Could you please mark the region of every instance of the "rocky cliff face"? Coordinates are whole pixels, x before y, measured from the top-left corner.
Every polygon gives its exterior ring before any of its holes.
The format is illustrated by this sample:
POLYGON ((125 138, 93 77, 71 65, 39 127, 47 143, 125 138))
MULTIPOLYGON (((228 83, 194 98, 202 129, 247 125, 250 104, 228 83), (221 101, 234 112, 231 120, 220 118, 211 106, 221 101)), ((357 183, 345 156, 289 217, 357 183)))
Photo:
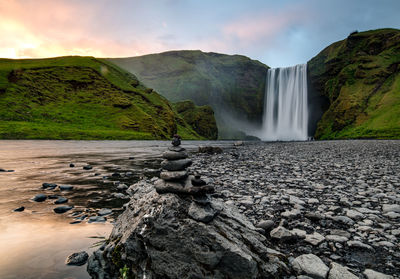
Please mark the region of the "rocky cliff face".
MULTIPOLYGON (((354 31, 347 39, 335 43, 329 46, 308 62, 311 97, 318 101, 318 108, 324 111, 322 118, 319 122, 315 136, 321 139, 356 138, 400 138, 400 132, 400 52, 400 31, 395 29, 382 29, 358 33, 354 31)), ((314 118, 318 116, 318 111, 314 118)))
POLYGON ((158 194, 150 181, 142 181, 129 188, 132 197, 124 212, 118 219, 107 243, 93 254, 89 259, 88 270, 92 278, 118 278, 123 272, 129 278, 279 278, 286 269, 285 264, 269 249, 265 245, 266 240, 246 218, 238 212, 236 208, 228 205, 217 199, 212 199, 206 206, 190 195, 178 195, 170 193, 158 194))
POLYGON ((240 55, 228 55, 213 53, 206 53, 199 51, 172 51, 163 53, 127 58, 109 59, 114 63, 136 75, 148 86, 154 88, 161 94, 171 101, 176 102, 186 100, 191 100, 197 105, 210 105, 214 110, 221 138, 233 137, 233 130, 230 124, 232 117, 257 123, 261 123, 263 110, 266 74, 268 66, 240 55))

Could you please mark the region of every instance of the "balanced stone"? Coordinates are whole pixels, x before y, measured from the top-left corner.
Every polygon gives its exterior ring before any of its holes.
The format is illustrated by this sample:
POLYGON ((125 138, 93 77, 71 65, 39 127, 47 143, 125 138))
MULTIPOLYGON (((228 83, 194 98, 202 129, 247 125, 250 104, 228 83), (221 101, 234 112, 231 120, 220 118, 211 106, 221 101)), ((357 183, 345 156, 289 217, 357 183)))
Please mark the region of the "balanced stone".
POLYGON ((162 155, 163 158, 169 160, 175 160, 184 159, 188 157, 188 156, 187 152, 183 151, 179 152, 173 151, 165 151, 162 155))
POLYGON ((188 175, 188 172, 185 170, 181 171, 162 171, 160 174, 160 178, 167 181, 172 181, 181 180, 185 179, 188 175))
POLYGON ((190 176, 184 181, 164 181, 163 179, 159 179, 154 183, 157 193, 162 194, 168 193, 172 193, 186 195, 201 195, 214 193, 214 187, 212 186, 203 186, 195 187, 191 186, 190 176))
POLYGON ((180 171, 185 169, 191 165, 192 164, 192 160, 188 159, 179 159, 181 160, 168 161, 170 160, 165 160, 161 163, 161 167, 165 170, 172 171, 180 171))
POLYGON ((185 151, 185 148, 183 148, 179 146, 172 146, 168 147, 169 152, 170 151, 179 152, 185 151))

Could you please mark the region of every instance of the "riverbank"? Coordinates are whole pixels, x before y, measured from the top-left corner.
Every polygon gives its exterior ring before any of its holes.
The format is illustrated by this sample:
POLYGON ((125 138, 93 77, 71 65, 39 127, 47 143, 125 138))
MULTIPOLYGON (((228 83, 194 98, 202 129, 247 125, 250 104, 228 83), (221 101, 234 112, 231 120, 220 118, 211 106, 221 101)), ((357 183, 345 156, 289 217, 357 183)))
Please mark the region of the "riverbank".
POLYGON ((269 242, 268 246, 289 256, 289 260, 303 254, 311 253, 317 255, 329 266, 329 262, 336 262, 348 267, 352 273, 359 275, 369 269, 397 277, 400 272, 400 254, 399 250, 400 218, 400 141, 355 140, 349 141, 300 142, 276 143, 257 143, 226 149, 224 153, 215 155, 195 154, 192 158, 194 163, 190 170, 213 179, 217 194, 227 203, 232 203, 256 225, 261 227, 269 242))

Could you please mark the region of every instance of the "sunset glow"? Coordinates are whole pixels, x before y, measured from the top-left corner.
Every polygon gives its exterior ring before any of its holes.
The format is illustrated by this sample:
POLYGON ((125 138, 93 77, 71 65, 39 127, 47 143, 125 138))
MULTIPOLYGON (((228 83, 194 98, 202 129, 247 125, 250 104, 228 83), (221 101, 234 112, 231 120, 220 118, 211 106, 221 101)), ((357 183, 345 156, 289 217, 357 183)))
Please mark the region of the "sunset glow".
POLYGON ((99 57, 127 57, 178 49, 196 49, 233 54, 243 54, 271 65, 280 63, 279 65, 302 63, 311 57, 326 44, 344 37, 357 26, 361 30, 383 27, 400 27, 400 23, 395 12, 400 8, 400 1, 384 1, 388 4, 364 5, 370 10, 362 12, 360 5, 346 3, 346 11, 341 8, 345 1, 317 1, 313 0, 287 1, 283 4, 278 4, 273 1, 254 1, 249 6, 241 2, 219 1, 217 5, 212 2, 163 0, 156 3, 146 3, 142 1, 110 0, 87 1, 67 0, 5 0, 0 2, 0 58, 33 58, 72 55, 87 55, 99 57), (372 14, 385 12, 385 17, 373 17, 372 14), (335 32, 327 32, 334 21, 335 32))

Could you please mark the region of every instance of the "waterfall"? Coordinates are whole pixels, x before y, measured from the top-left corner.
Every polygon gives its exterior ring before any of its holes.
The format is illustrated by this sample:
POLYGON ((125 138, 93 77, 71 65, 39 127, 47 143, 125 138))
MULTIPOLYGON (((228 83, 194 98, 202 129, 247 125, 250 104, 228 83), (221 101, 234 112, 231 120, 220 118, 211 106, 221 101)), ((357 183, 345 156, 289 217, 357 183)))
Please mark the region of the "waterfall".
POLYGON ((267 74, 264 107, 263 124, 260 136, 262 140, 274 141, 279 140, 289 141, 294 140, 307 140, 308 134, 308 115, 307 92, 307 64, 300 64, 292 67, 269 69, 267 74))

